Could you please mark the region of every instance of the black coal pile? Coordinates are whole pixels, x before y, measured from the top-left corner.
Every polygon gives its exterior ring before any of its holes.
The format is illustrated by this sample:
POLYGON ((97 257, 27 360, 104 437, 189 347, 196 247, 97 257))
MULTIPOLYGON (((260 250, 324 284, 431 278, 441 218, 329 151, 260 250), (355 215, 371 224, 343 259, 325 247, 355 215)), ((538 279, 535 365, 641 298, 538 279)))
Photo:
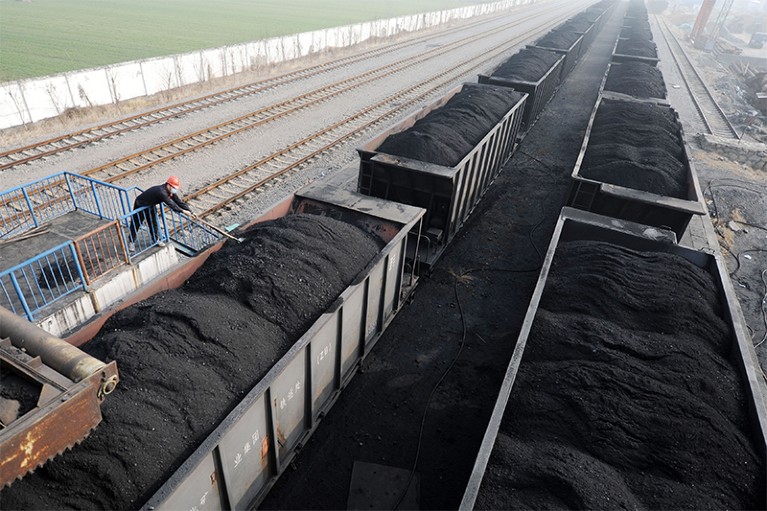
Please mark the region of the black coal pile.
POLYGON ((652 32, 648 23, 646 27, 642 26, 638 26, 624 27, 621 32, 620 37, 626 39, 638 39, 650 41, 653 40, 652 32))
POLYGON ((535 42, 535 46, 543 48, 566 49, 570 49, 580 36, 582 35, 571 31, 557 30, 550 31, 546 36, 535 42))
POLYGON ((605 9, 598 7, 591 7, 572 17, 570 21, 586 21, 592 24, 601 16, 605 9))
POLYGON ((585 178, 669 197, 687 199, 687 171, 683 159, 684 151, 680 136, 679 124, 673 109, 647 103, 605 100, 601 102, 595 117, 587 148, 579 174, 585 178))
POLYGON ((653 41, 643 38, 619 39, 615 50, 615 54, 649 58, 657 58, 657 47, 653 41))
POLYGON ((38 398, 42 389, 25 378, 9 370, 3 369, 0 373, 0 422, 6 427, 16 420, 36 407, 38 398))
POLYGON ((561 55, 551 51, 539 48, 530 47, 522 50, 517 53, 503 63, 493 71, 492 76, 502 78, 513 81, 538 82, 552 67, 561 57, 561 55))
POLYGON ((453 96, 441 107, 430 112, 408 129, 391 135, 377 148, 378 152, 399 156, 448 167, 454 167, 474 148, 514 105, 522 99, 523 94, 506 87, 498 87, 487 85, 472 85, 464 88, 453 96))
POLYGON ((662 74, 656 67, 644 62, 634 62, 612 63, 605 85, 605 90, 630 95, 639 98, 654 98, 665 99, 668 94, 662 74))
POLYGON ((244 234, 247 240, 240 244, 228 243, 210 258, 181 288, 161 293, 116 314, 83 350, 103 360, 117 360, 121 383, 102 406, 104 420, 84 442, 2 492, 3 509, 135 509, 142 505, 270 368, 329 306, 381 249, 382 242, 355 226, 318 215, 295 215, 260 224, 244 234))
POLYGON ((709 274, 681 257, 672 254, 639 252, 603 242, 580 241, 562 243, 556 253, 475 508, 480 509, 765 509, 765 462, 748 417, 747 390, 738 370, 730 360, 730 331, 722 316, 716 282, 709 274))
POLYGON ((565 32, 586 33, 593 25, 593 21, 589 21, 584 19, 577 19, 573 18, 564 23, 558 30, 565 32))

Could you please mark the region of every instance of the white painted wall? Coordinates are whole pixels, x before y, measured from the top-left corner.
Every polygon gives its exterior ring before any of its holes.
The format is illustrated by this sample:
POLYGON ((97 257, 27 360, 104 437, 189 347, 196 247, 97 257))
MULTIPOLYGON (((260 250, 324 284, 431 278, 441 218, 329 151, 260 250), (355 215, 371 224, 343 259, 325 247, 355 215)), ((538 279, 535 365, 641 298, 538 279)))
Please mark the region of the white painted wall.
POLYGON ((432 27, 457 19, 464 19, 506 10, 519 5, 533 3, 537 0, 504 0, 496 2, 447 10, 355 24, 169 56, 121 63, 99 68, 88 69, 31 79, 0 83, 0 129, 26 124, 57 116, 70 108, 95 106, 115 103, 225 76, 314 54, 327 49, 356 45, 374 37, 381 38, 432 27))

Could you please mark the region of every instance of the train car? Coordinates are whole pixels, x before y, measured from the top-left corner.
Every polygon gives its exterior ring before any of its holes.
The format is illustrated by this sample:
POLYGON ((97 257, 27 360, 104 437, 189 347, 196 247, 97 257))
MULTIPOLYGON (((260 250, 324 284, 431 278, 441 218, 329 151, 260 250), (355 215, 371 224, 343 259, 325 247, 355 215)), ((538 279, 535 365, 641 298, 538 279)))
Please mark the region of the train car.
POLYGON ((672 507, 764 508, 765 502, 765 477, 767 417, 761 371, 722 257, 675 245, 672 232, 568 208, 563 208, 466 490, 460 509, 515 508, 532 502, 545 507, 672 507))
MULTIPOLYGON (((265 232, 257 245, 232 240, 188 261, 154 284, 153 292, 177 286, 202 286, 199 303, 188 294, 159 293, 147 298, 147 290, 126 300, 104 329, 104 320, 118 309, 103 314, 88 331, 109 337, 84 343, 80 349, 113 355, 119 351, 124 390, 111 396, 110 420, 102 422, 95 437, 52 462, 51 470, 98 470, 99 462, 116 463, 127 472, 121 484, 111 467, 109 479, 95 472, 89 482, 96 486, 69 490, 67 481, 41 480, 34 473, 4 490, 5 505, 36 508, 36 494, 55 492, 61 495, 61 504, 95 507, 140 507, 144 496, 148 509, 224 509, 252 507, 261 499, 295 456, 417 285, 418 277, 405 265, 410 243, 417 244, 424 210, 346 191, 329 182, 313 184, 278 204, 242 232, 265 232), (314 249, 283 258, 269 234, 279 228, 271 221, 316 222, 358 232, 378 249, 338 297, 323 296, 333 281, 328 273, 301 276, 290 269, 294 257, 321 271, 322 262, 312 263, 314 249), (239 274, 246 277, 261 271, 246 261, 257 252, 270 280, 281 274, 296 281, 292 288, 281 286, 278 294, 298 304, 294 319, 289 311, 273 310, 274 320, 249 319, 248 306, 241 305, 249 284, 234 277, 239 274), (325 302, 329 304, 293 343, 274 325, 289 324, 300 329, 310 311, 300 304, 325 302), (193 378, 213 377, 218 355, 224 361, 226 385, 243 390, 216 390, 215 378, 195 382, 193 378), (150 333, 154 319, 129 319, 169 308, 176 310, 150 333), (130 352, 146 341, 157 348, 156 356, 146 359, 130 352), (218 290, 234 298, 226 305, 213 298, 218 290), (191 389, 190 402, 177 402, 185 393, 177 384, 191 389), (189 342, 195 345, 189 359, 179 351, 189 342), (264 374, 251 387, 247 383, 263 365, 264 374), (234 403, 219 403, 225 395, 240 396, 234 403), (136 413, 126 424, 119 419, 121 413, 136 413), (201 438, 194 437, 207 429, 198 425, 217 425, 201 438), (206 267, 210 273, 199 283, 194 280, 206 267), (181 448, 181 436, 198 444, 181 448), (167 366, 156 374, 151 367, 155 362, 167 366), (225 410, 225 417, 208 416, 213 410, 225 410), (269 343, 249 336, 257 333, 268 336, 269 343), (277 345, 276 360, 269 366, 271 352, 277 345), (173 410, 194 415, 185 420, 173 410), (168 393, 155 403, 151 395, 168 393), (106 446, 113 454, 105 457, 101 450, 106 446), (145 422, 137 431, 130 425, 145 422), (128 307, 130 300, 146 299, 128 307), (162 381, 152 384, 153 373, 162 381), (229 346, 221 353, 215 345, 229 346), (187 431, 183 425, 198 424, 187 431)), ((252 308, 269 312, 271 302, 253 298, 252 308)), ((287 235, 291 241, 298 231, 288 225, 287 235)), ((316 236, 334 236, 324 226, 316 236)), ((307 242, 320 243, 314 235, 307 242)))
POLYGON ((467 219, 514 150, 521 124, 528 95, 506 88, 473 83, 467 83, 453 89, 440 99, 375 137, 357 150, 360 156, 358 191, 366 195, 425 208, 423 240, 420 246, 419 262, 428 267, 433 265, 467 219), (444 140, 452 147, 458 146, 458 138, 469 131, 458 129, 453 112, 468 113, 464 120, 481 138, 476 142, 465 140, 466 151, 461 150, 451 164, 445 159, 438 163, 386 152, 382 147, 394 140, 403 149, 415 148, 422 154, 443 158, 445 145, 439 143, 444 140), (490 96, 504 97, 502 110, 489 114, 476 115, 477 109, 467 105, 479 105, 490 96), (463 98, 463 103, 450 103, 463 98), (440 135, 439 130, 447 130, 440 135))
POLYGON ((667 95, 667 89, 661 72, 656 66, 639 61, 628 61, 623 63, 613 62, 609 63, 600 87, 600 96, 610 99, 649 101, 662 106, 670 107, 667 95))
POLYGON ((555 52, 565 56, 562 72, 562 81, 568 76, 578 61, 582 53, 581 48, 583 41, 583 35, 569 31, 558 31, 555 29, 540 39, 536 41, 530 46, 555 52))
POLYGON ((509 87, 521 92, 528 94, 522 121, 522 127, 519 132, 520 138, 531 128, 548 102, 553 96, 560 83, 565 56, 548 50, 527 47, 486 73, 478 75, 478 83, 509 87), (537 63, 541 63, 540 69, 533 67, 537 63), (540 72, 532 74, 533 69, 540 72))
POLYGON ((676 112, 671 108, 648 102, 614 100, 599 96, 593 110, 572 175, 573 182, 566 205, 613 217, 670 229, 680 238, 694 215, 702 215, 706 213, 698 180, 676 112), (665 122, 667 129, 660 131, 655 125, 656 137, 654 141, 645 131, 649 117, 655 122, 665 122))

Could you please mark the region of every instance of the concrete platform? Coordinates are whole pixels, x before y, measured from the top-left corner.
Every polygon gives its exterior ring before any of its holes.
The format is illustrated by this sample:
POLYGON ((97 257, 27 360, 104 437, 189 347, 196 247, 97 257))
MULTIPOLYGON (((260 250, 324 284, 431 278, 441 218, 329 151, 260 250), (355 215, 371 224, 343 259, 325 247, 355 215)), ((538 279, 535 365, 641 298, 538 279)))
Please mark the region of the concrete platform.
MULTIPOLYGON (((91 282, 86 289, 73 292, 36 311, 34 323, 53 335, 62 336, 69 334, 87 322, 96 315, 160 276, 179 263, 179 256, 172 243, 164 247, 156 247, 133 259, 130 265, 123 263, 91 282)), ((73 211, 45 223, 40 229, 40 234, 24 239, 0 241, 0 271, 8 270, 68 241, 76 239, 112 222, 80 211, 73 211)), ((19 309, 20 305, 16 299, 15 306, 19 309)))

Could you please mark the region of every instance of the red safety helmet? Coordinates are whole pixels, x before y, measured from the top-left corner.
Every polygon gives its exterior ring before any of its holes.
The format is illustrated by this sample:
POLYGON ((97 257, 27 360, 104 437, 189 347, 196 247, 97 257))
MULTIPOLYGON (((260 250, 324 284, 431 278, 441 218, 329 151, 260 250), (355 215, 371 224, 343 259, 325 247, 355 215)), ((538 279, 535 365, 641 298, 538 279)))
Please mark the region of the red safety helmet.
POLYGON ((172 188, 179 189, 180 187, 180 181, 178 177, 176 176, 171 176, 167 179, 166 184, 169 184, 172 188))

